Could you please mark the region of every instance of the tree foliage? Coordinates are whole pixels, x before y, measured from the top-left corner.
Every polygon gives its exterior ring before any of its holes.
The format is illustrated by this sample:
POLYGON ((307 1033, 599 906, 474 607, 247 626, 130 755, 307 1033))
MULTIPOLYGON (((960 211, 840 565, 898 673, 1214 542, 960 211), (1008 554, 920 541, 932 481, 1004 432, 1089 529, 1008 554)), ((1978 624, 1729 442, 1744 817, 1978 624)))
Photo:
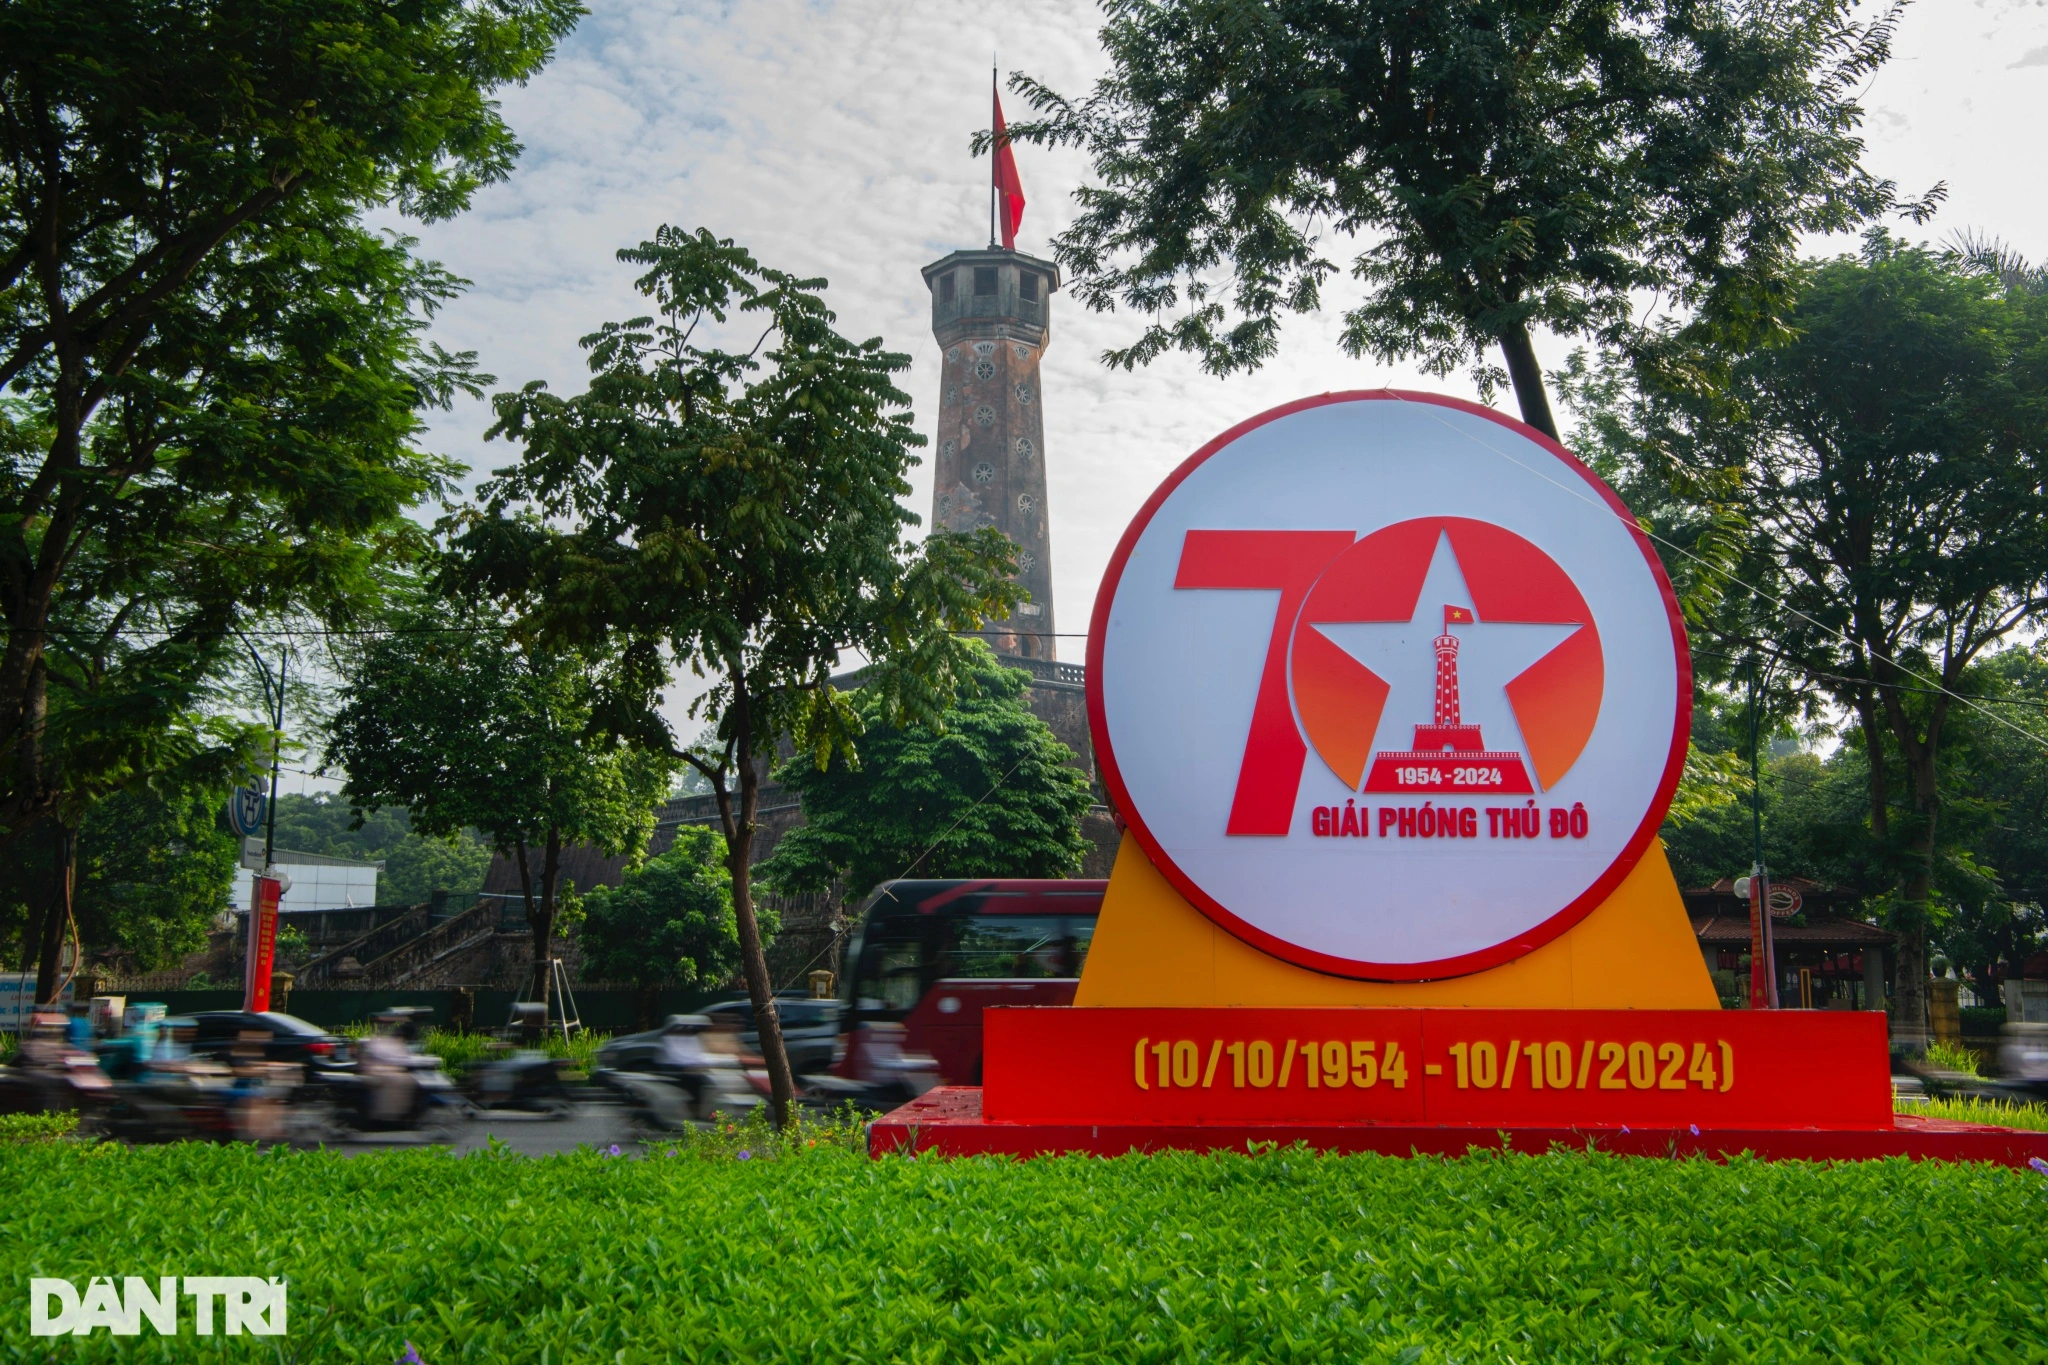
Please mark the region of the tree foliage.
POLYGON ((1127 367, 1179 348, 1217 374, 1256 366, 1273 355, 1283 314, 1315 311, 1340 268, 1324 239, 1358 236, 1367 244, 1348 267, 1368 293, 1344 318, 1343 348, 1388 362, 1413 357, 1437 375, 1470 363, 1489 395, 1502 376, 1484 357, 1498 343, 1527 422, 1556 436, 1529 335, 1538 326, 1568 335, 1608 334, 1628 321, 1634 299, 1649 292, 1709 327, 1768 330, 1785 308, 1784 281, 1803 233, 1843 229, 1891 204, 1893 188, 1860 170, 1858 86, 1885 58, 1896 12, 1859 26, 1850 0, 1108 0, 1101 38, 1111 67, 1086 100, 1073 101, 1028 78, 1013 81, 1044 117, 1010 127, 1011 139, 1078 145, 1093 159, 1096 181, 1080 191, 1080 216, 1055 242, 1080 296, 1095 309, 1126 306, 1151 319, 1136 341, 1108 358, 1127 367))
POLYGON ((1001 666, 983 645, 963 679, 956 699, 934 722, 897 727, 886 722, 883 700, 856 693, 853 701, 864 725, 858 764, 837 757, 822 769, 803 757, 784 764, 777 776, 801 797, 806 823, 782 836, 760 873, 766 883, 785 893, 823 891, 837 881, 856 897, 894 876, 1056 878, 1075 874, 1090 846, 1077 827, 1093 800, 1086 775, 1071 765, 1073 755, 1023 703, 1029 674, 1001 666))
MULTIPOLYGON (((1694 626, 1742 669, 1770 666, 1853 717, 1865 756, 1872 841, 1898 883, 1892 919, 1900 932, 1900 1028, 1917 1034, 1942 860, 1943 745, 1956 718, 1971 707, 1966 680, 1980 659, 2048 616, 2048 348, 2048 296, 2013 286, 1963 257, 1905 245, 1874 231, 1859 254, 1818 263, 1806 272, 1790 316, 1791 337, 1747 352, 1700 352, 1688 365, 1634 370, 1634 382, 1593 381, 1579 391, 1610 397, 1590 435, 1639 482, 1658 486, 1691 524, 1718 590, 1694 594, 1694 626), (1665 377, 1681 368, 1712 381, 1681 385, 1665 377)), ((1683 355, 1683 342, 1667 334, 1652 345, 1683 355)))
POLYGON ((347 800, 323 792, 309 796, 288 795, 278 798, 276 844, 282 849, 386 864, 378 876, 377 900, 381 904, 415 904, 426 901, 436 891, 467 893, 480 890, 494 850, 473 828, 464 828, 451 835, 428 837, 413 831, 408 813, 403 807, 357 812, 347 800))
POLYGON ((935 531, 916 547, 907 543, 906 474, 922 441, 896 380, 909 357, 841 336, 818 281, 767 268, 729 240, 667 227, 619 257, 646 270, 636 283, 659 315, 608 324, 584 339, 593 379, 584 394, 559 398, 539 382, 497 397, 495 435, 522 446, 521 460, 482 487, 483 506, 456 526, 465 583, 501 595, 536 639, 617 657, 623 695, 639 698, 607 719, 618 729, 679 752, 712 782, 719 805, 742 955, 781 1121, 793 1094, 750 888, 750 865, 762 773, 785 738, 818 763, 853 752, 859 718, 830 682, 842 651, 855 650, 884 665, 873 685, 895 718, 942 708, 968 649, 949 632, 974 630, 1017 605, 1013 545, 991 528, 964 535, 935 531), (671 659, 711 681, 690 712, 716 730, 714 744, 681 750, 654 708, 671 659))
MULTIPOLYGON (((77 831, 74 906, 78 934, 86 953, 144 971, 173 965, 184 955, 204 947, 211 921, 228 906, 239 855, 239 842, 221 827, 220 812, 227 795, 225 787, 137 784, 94 804, 77 831)), ((26 970, 38 956, 29 942, 53 893, 62 862, 53 837, 18 840, 0 851, 0 932, 22 937, 26 970)))
POLYGON ((64 666, 48 652, 67 637, 128 630, 160 643, 150 687, 197 696, 231 626, 251 616, 305 608, 344 617, 373 595, 375 567, 418 541, 397 514, 438 487, 450 467, 418 449, 419 409, 486 382, 469 363, 421 340, 424 319, 460 282, 411 256, 409 240, 364 229, 361 214, 388 206, 431 220, 459 211, 477 186, 505 176, 518 149, 490 94, 537 71, 580 11, 572 0, 428 0, 396 7, 373 0, 17 0, 0 9, 0 391, 13 394, 0 409, 0 749, 0 839, 14 837, 64 801, 67 780, 42 761, 64 666))
POLYGON ((586 843, 610 855, 639 855, 653 829, 655 807, 666 793, 673 761, 627 743, 601 728, 610 660, 571 649, 530 647, 500 628, 487 613, 442 603, 403 616, 389 632, 369 642, 347 680, 330 727, 327 761, 346 770, 343 796, 359 811, 402 805, 416 833, 446 839, 472 827, 520 867, 534 949, 534 998, 546 1000, 562 848, 586 843))
MULTIPOLYGON (((619 886, 594 890, 584 898, 584 918, 579 934, 586 977, 597 980, 631 981, 644 985, 716 986, 730 978, 739 966, 739 943, 723 837, 707 827, 681 827, 671 848, 627 872, 619 886)), ((778 928, 773 908, 758 909, 765 939, 778 928)))

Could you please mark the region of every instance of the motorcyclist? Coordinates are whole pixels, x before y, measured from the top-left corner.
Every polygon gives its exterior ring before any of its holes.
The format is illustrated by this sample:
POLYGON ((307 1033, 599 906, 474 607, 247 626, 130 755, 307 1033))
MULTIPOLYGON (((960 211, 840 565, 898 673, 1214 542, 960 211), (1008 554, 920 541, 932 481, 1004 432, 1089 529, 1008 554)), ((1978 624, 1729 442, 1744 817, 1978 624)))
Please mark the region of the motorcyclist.
POLYGON ((262 1030, 243 1030, 230 1052, 230 1065, 233 1073, 234 1119, 236 1135, 248 1142, 277 1142, 285 1136, 285 1101, 299 1069, 294 1065, 268 1061, 264 1045, 270 1036, 262 1030))
POLYGON ((410 1013, 392 1012, 375 1017, 375 1029, 360 1045, 357 1071, 362 1080, 361 1099, 364 1117, 379 1122, 394 1122, 413 1112, 419 1084, 415 1071, 416 1043, 420 1030, 410 1013))

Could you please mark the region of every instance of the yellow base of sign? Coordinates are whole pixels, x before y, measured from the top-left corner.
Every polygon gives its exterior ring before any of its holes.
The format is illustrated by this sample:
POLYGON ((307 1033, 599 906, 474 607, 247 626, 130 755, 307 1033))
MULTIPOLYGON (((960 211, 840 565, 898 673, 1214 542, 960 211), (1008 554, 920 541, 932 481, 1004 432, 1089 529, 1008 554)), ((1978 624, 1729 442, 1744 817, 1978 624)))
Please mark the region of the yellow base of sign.
POLYGON ((1423 983, 1366 982, 1322 974, 1273 958, 1217 926, 1178 894, 1127 833, 1122 843, 1076 995, 1076 1007, 1343 1006, 1623 1009, 1718 1009, 1718 997, 1660 842, 1653 844, 1614 893, 1573 929, 1514 962, 1462 977, 1423 983))

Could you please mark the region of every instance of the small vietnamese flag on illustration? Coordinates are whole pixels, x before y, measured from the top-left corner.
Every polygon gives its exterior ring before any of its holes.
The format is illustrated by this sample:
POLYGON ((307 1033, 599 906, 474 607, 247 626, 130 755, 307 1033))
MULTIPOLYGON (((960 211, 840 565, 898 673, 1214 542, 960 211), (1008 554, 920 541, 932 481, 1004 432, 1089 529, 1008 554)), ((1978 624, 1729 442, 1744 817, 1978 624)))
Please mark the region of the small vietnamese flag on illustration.
POLYGON ((1446 604, 1444 608, 1444 623, 1446 627, 1453 624, 1476 624, 1476 618, 1471 609, 1465 607, 1446 604))

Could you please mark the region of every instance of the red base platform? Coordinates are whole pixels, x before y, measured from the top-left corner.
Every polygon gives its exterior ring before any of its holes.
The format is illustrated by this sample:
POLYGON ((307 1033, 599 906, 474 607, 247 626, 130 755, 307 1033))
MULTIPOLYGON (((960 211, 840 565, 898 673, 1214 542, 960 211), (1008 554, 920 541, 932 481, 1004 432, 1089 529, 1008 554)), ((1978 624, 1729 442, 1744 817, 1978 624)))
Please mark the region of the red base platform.
POLYGON ((1766 1160, 1862 1160, 1901 1156, 1919 1160, 1973 1161, 2022 1166, 2035 1157, 2048 1161, 2048 1133, 1900 1116, 1892 1128, 1785 1128, 1517 1127, 1389 1122, 1270 1123, 1082 1123, 990 1120, 982 1116, 982 1089, 946 1086, 877 1119, 870 1131, 870 1154, 933 1152, 950 1156, 1001 1154, 1027 1157, 1071 1153, 1108 1156, 1168 1150, 1243 1151, 1251 1143, 1305 1144, 1328 1152, 1455 1156, 1475 1148, 1542 1154, 1556 1145, 1635 1156, 1723 1158, 1745 1152, 1766 1160))

